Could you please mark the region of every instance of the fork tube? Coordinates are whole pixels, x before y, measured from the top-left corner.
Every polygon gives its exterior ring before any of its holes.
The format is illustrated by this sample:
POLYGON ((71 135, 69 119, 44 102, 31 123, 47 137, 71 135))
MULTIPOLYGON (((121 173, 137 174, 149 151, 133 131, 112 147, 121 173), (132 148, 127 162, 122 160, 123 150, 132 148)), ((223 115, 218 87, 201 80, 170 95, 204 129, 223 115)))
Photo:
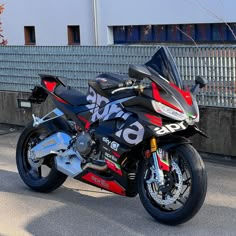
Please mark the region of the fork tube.
POLYGON ((150 148, 152 153, 152 157, 154 162, 155 171, 156 175, 156 177, 155 177, 159 184, 160 185, 164 185, 164 176, 163 172, 160 168, 158 162, 159 157, 158 155, 158 151, 157 153, 158 148, 157 141, 155 137, 152 137, 150 141, 150 148))
POLYGON ((152 153, 157 151, 158 145, 157 147, 157 142, 155 137, 152 137, 150 141, 150 145, 151 151, 152 153))

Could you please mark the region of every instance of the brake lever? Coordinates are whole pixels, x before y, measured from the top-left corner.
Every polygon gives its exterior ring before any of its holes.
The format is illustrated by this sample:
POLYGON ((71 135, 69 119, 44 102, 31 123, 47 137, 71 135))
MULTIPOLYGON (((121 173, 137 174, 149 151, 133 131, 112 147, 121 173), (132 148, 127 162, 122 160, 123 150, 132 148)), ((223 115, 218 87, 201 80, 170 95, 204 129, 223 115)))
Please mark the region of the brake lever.
POLYGON ((115 94, 115 93, 123 90, 134 89, 138 88, 140 86, 132 86, 128 87, 125 87, 119 88, 115 90, 112 91, 111 94, 115 94))
POLYGON ((132 86, 119 88, 111 92, 111 94, 115 94, 117 92, 124 90, 132 89, 136 89, 139 93, 142 93, 145 87, 146 86, 140 85, 134 85, 136 86, 132 86))

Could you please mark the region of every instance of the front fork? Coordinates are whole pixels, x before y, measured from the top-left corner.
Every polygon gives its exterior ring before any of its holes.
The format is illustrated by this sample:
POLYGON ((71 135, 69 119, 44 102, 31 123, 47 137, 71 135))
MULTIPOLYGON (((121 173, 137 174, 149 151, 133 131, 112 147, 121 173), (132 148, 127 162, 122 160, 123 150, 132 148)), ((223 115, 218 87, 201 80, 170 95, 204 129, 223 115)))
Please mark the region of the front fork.
POLYGON ((160 148, 158 148, 157 141, 155 137, 152 137, 150 141, 151 157, 153 160, 153 175, 151 178, 152 180, 150 181, 157 181, 160 186, 163 185, 164 185, 164 175, 163 171, 169 171, 170 169, 168 153, 163 150, 160 148))

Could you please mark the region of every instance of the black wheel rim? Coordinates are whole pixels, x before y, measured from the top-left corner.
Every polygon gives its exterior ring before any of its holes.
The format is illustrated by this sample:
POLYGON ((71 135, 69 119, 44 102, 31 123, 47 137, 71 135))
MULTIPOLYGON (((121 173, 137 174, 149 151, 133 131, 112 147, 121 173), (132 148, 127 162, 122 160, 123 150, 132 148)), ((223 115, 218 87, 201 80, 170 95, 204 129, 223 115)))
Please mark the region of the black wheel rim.
POLYGON ((173 196, 175 193, 175 185, 178 180, 178 176, 175 171, 164 172, 165 180, 165 186, 161 188, 153 184, 152 188, 157 192, 158 198, 153 197, 150 193, 147 182, 146 181, 150 178, 151 170, 150 171, 151 164, 150 162, 146 162, 143 179, 144 189, 146 197, 149 201, 151 205, 160 210, 164 212, 170 212, 177 211, 183 208, 186 204, 189 198, 191 193, 192 181, 192 175, 190 165, 181 153, 174 153, 170 154, 171 160, 173 163, 177 164, 181 172, 183 178, 181 191, 177 199, 173 203, 169 204, 162 204, 161 199, 163 200, 167 198, 167 196, 174 199, 173 196), (161 200, 155 200, 159 198, 161 200))
POLYGON ((47 180, 48 176, 50 175, 51 169, 53 165, 53 156, 49 156, 42 160, 38 161, 30 161, 28 155, 28 151, 36 145, 41 141, 47 136, 47 132, 44 130, 39 128, 34 130, 28 135, 28 136, 24 142, 22 152, 22 162, 24 173, 23 173, 26 178, 32 180, 35 184, 39 183, 39 184, 47 180))

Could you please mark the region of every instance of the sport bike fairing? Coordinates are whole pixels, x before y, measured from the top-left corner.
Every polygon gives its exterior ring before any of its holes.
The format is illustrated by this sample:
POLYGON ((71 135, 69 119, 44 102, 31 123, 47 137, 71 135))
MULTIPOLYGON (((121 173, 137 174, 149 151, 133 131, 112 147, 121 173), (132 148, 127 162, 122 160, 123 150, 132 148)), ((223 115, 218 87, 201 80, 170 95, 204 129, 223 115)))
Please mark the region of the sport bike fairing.
POLYGON ((195 101, 190 92, 183 90, 183 83, 177 69, 173 59, 168 49, 161 47, 154 55, 150 61, 146 63, 146 68, 151 72, 151 76, 147 79, 150 81, 141 91, 128 86, 122 90, 115 93, 112 92, 123 83, 128 77, 112 74, 101 74, 94 80, 89 81, 89 86, 87 95, 83 95, 79 94, 77 98, 75 89, 70 93, 72 89, 66 86, 58 80, 54 81, 50 76, 50 83, 47 81, 48 77, 42 82, 54 98, 55 105, 66 114, 70 118, 77 123, 80 128, 86 132, 92 132, 98 143, 99 148, 103 157, 112 161, 119 165, 122 160, 120 158, 123 154, 128 153, 131 149, 154 135, 157 137, 171 135, 179 131, 185 130, 198 119, 199 115, 195 101), (81 101, 76 106, 76 98, 81 101))
POLYGON ((152 83, 153 95, 154 100, 158 101, 164 105, 167 105, 169 108, 174 110, 175 116, 170 118, 182 121, 185 119, 189 118, 189 120, 193 119, 194 121, 198 122, 199 118, 199 112, 197 103, 195 97, 191 93, 188 88, 184 88, 183 82, 173 58, 169 50, 165 47, 161 47, 154 55, 150 61, 145 64, 152 73, 152 77, 150 79, 155 83, 152 83))
MULTIPOLYGON (((189 90, 184 90, 183 82, 180 76, 172 56, 167 48, 161 46, 151 59, 145 64, 147 68, 151 73, 149 79, 151 83, 143 89, 143 93, 137 93, 134 89, 120 91, 113 95, 111 92, 113 87, 129 78, 128 77, 112 74, 101 74, 94 80, 89 81, 89 86, 87 95, 82 97, 80 92, 77 100, 83 100, 84 102, 78 102, 78 105, 66 103, 67 98, 63 95, 63 103, 60 99, 60 94, 69 94, 70 91, 63 85, 56 86, 52 89, 50 86, 49 90, 52 94, 56 94, 55 98, 55 102, 60 109, 71 118, 77 122, 82 129, 88 129, 93 122, 102 122, 114 119, 124 122, 123 127, 115 132, 115 138, 121 139, 125 144, 133 146, 143 141, 145 132, 144 128, 149 122, 149 127, 156 136, 161 136, 183 130, 187 129, 188 125, 198 121, 199 117, 199 113, 195 98, 191 94, 189 90), (132 122, 127 122, 127 119, 132 116, 132 122), (67 91, 63 93, 63 89, 67 91)), ((74 100, 76 100, 75 90, 73 90, 74 95, 74 100)))

